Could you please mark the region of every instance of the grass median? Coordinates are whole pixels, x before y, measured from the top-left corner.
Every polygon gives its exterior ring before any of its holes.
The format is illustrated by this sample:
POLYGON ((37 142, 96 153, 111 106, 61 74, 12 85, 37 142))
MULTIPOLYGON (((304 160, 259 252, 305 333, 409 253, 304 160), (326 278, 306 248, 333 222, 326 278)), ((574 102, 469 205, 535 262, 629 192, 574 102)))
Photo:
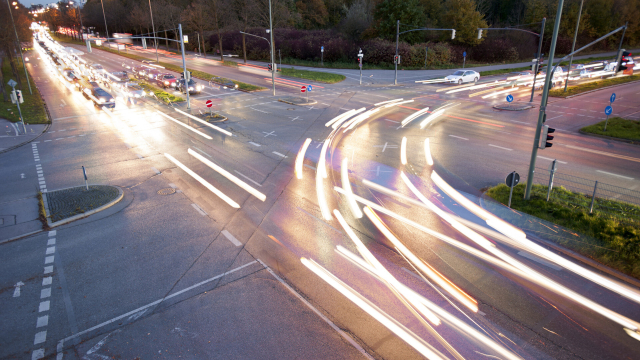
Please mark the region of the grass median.
MULTIPOLYGON (((551 240, 584 256, 588 257, 636 278, 640 278, 640 207, 617 201, 597 199, 593 214, 589 214, 590 196, 572 192, 561 187, 553 187, 553 197, 547 203, 546 196, 548 187, 541 185, 533 185, 531 199, 527 201, 523 199, 524 195, 525 185, 520 183, 513 189, 512 208, 585 235, 578 240, 566 237, 551 240), (622 222, 617 218, 607 213, 598 211, 598 207, 617 209, 618 213, 623 214, 626 221, 622 222)), ((506 204, 509 197, 509 187, 503 184, 487 189, 486 194, 497 201, 506 204)), ((523 218, 523 224, 513 224, 517 226, 525 226, 528 220, 523 218)))
POLYGON ((323 83, 332 84, 340 82, 346 79, 344 75, 329 73, 297 69, 293 68, 281 68, 280 73, 285 76, 294 77, 323 83))
POLYGON ((185 99, 181 97, 171 94, 163 90, 144 81, 136 81, 146 92, 151 92, 161 101, 167 104, 181 102, 185 101, 185 99))
POLYGON ((586 133, 601 135, 628 140, 640 143, 640 121, 629 120, 618 117, 613 117, 608 120, 606 132, 604 131, 605 121, 600 122, 589 126, 584 127, 579 131, 586 133))
MULTIPOLYGON (((17 70, 18 75, 22 84, 22 93, 24 102, 20 104, 20 108, 25 124, 45 124, 49 123, 49 119, 46 113, 44 101, 39 91, 30 75, 29 75, 31 87, 33 94, 30 94, 21 59, 16 58, 14 64, 17 70)), ((0 107, 0 117, 15 123, 20 120, 17 105, 8 100, 4 104, 5 106, 0 107)), ((8 57, 2 58, 2 73, 4 81, 5 91, 8 97, 13 89, 6 83, 11 79, 17 80, 15 75, 12 70, 8 57)), ((21 90, 17 86, 15 90, 21 90)))
POLYGON ((549 91, 549 96, 558 97, 566 97, 594 90, 601 88, 640 80, 640 75, 630 75, 632 76, 627 76, 604 79, 573 86, 569 86, 566 92, 564 92, 564 88, 555 89, 549 91))

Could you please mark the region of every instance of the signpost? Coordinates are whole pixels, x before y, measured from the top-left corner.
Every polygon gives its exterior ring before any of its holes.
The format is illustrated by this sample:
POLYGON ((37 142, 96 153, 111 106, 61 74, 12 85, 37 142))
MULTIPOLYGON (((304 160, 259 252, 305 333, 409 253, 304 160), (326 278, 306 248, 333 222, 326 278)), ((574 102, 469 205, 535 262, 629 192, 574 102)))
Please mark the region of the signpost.
POLYGON ((210 112, 210 117, 212 117, 212 109, 213 103, 211 99, 207 100, 205 104, 206 104, 207 108, 209 108, 210 112))
POLYGON ((607 106, 604 111, 607 117, 606 120, 605 124, 604 131, 606 131, 606 129, 608 122, 609 115, 611 115, 612 111, 613 110, 611 106, 607 106))
POLYGON ((505 180, 506 184, 506 185, 510 187, 510 193, 509 197, 508 206, 510 208, 513 190, 514 186, 518 184, 520 179, 519 174, 514 171, 508 175, 505 180))
POLYGON ((89 190, 88 185, 87 179, 88 181, 86 170, 84 166, 82 166, 82 169, 84 177, 86 189, 87 191, 89 190))
POLYGON ((323 60, 324 46, 321 46, 321 66, 323 66, 323 60))
POLYGON ((507 102, 511 103, 513 100, 514 99, 512 95, 510 93, 506 98, 507 102))
POLYGON ((614 102, 616 98, 616 94, 614 93, 613 92, 610 98, 610 105, 614 102))
POLYGON ((360 86, 362 83, 362 70, 363 54, 361 49, 360 49, 358 54, 359 60, 360 78, 360 86))
POLYGON ((307 103, 309 102, 308 98, 309 94, 312 90, 312 86, 310 85, 308 85, 306 90, 307 94, 307 103))
POLYGON ((552 191, 553 183, 554 176, 557 169, 557 160, 554 159, 549 168, 550 174, 549 184, 548 188, 547 201, 548 203, 550 196, 550 192, 552 191))
POLYGON ((465 50, 463 53, 463 70, 465 67, 467 54, 465 50))

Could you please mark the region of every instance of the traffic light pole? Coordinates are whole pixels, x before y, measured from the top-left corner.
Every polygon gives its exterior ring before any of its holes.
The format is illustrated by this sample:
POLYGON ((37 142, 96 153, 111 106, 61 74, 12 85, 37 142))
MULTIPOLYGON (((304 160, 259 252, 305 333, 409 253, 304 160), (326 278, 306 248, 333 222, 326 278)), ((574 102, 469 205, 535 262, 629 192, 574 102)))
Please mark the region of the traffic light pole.
POLYGON ((395 85, 397 85, 397 60, 398 56, 399 38, 399 28, 400 22, 401 21, 397 20, 397 24, 396 41, 396 48, 394 60, 395 67, 394 84, 395 85))
MULTIPOLYGON (((623 43, 625 32, 626 34, 626 29, 628 25, 628 22, 626 22, 624 28, 622 36, 619 44, 618 53, 619 55, 623 43)), ((614 70, 614 76, 618 75, 617 74, 617 70, 619 67, 619 62, 622 60, 618 60, 618 61, 614 70)))
MULTIPOLYGON (((535 133, 534 140, 529 169, 525 194, 524 199, 529 201, 532 186, 539 143, 542 126, 546 119, 546 106, 548 98, 549 87, 550 87, 553 71, 547 71, 545 75, 545 80, 539 113, 538 121, 535 133)), ((550 69, 553 62, 557 40, 561 17, 564 0, 559 0, 557 12, 555 20, 549 56, 548 69, 550 69)))
POLYGON ((540 66, 541 53, 543 41, 544 31, 546 22, 546 18, 542 19, 541 31, 539 37, 539 43, 537 55, 536 70, 535 68, 533 79, 531 96, 530 101, 531 102, 533 101, 535 88, 535 83, 539 66, 540 66))
POLYGON ((188 73, 186 65, 185 55, 184 44, 184 39, 183 37, 181 24, 180 23, 178 28, 179 30, 180 41, 182 56, 183 67, 185 84, 186 93, 187 101, 187 110, 191 110, 190 104, 189 89, 189 82, 190 78, 188 75, 188 73))
MULTIPOLYGON (((574 37, 572 45, 572 52, 575 51, 575 45, 577 38, 581 16, 584 0, 581 0, 581 1, 578 14, 576 26, 574 34, 574 37)), ((570 57, 569 65, 565 82, 564 92, 568 91, 567 90, 569 78, 571 71, 573 56, 570 57)))
POLYGON ((271 53, 272 75, 272 82, 273 96, 277 95, 276 94, 275 83, 275 69, 273 69, 273 65, 275 61, 274 56, 274 51, 273 34, 272 21, 272 17, 271 0, 269 0, 269 14, 270 36, 270 47, 271 53))

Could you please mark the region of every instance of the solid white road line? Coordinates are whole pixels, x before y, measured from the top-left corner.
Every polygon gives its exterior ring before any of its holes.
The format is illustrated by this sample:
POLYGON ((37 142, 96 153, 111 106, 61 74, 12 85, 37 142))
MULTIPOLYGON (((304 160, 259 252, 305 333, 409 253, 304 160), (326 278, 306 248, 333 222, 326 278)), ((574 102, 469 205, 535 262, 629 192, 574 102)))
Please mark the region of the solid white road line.
POLYGON ((255 181, 243 174, 236 170, 233 171, 235 172, 249 181, 250 181, 256 185, 261 187, 263 186, 259 183, 255 181))
POLYGON ((622 178, 630 180, 632 180, 635 178, 625 176, 612 173, 604 171, 598 170, 597 171, 597 172, 608 175, 622 178))
POLYGON ((576 146, 568 145, 564 145, 568 148, 579 150, 592 153, 603 155, 616 158, 632 161, 636 162, 640 162, 640 159, 623 155, 620 155, 612 153, 601 151, 576 146))
POLYGON ((157 305, 164 301, 201 286, 238 271, 259 262, 255 260, 248 263, 216 276, 213 277, 198 283, 172 294, 143 306, 119 316, 111 319, 80 332, 63 339, 64 342, 74 339, 92 331, 98 329, 122 319, 138 313, 150 307, 157 305))
POLYGON ((324 321, 334 330, 348 342, 353 346, 360 352, 362 353, 364 357, 368 359, 373 360, 373 357, 368 354, 362 347, 347 334, 338 327, 330 320, 323 314, 319 311, 298 293, 285 282, 263 262, 258 259, 261 265, 290 292, 324 321))
POLYGON ((562 161, 555 159, 550 158, 538 155, 537 154, 537 158, 538 158, 550 161, 556 160, 559 163, 563 164, 567 164, 567 162, 562 161))
POLYGON ((468 140, 470 139, 458 136, 452 135, 448 135, 451 137, 460 139, 464 140, 468 140))
POLYGON ((243 245, 240 241, 235 238, 229 231, 225 230, 223 230, 222 233, 231 243, 237 247, 239 247, 243 245))
POLYGON ((512 151, 512 149, 499 146, 491 144, 488 144, 489 146, 505 150, 510 151, 512 151))

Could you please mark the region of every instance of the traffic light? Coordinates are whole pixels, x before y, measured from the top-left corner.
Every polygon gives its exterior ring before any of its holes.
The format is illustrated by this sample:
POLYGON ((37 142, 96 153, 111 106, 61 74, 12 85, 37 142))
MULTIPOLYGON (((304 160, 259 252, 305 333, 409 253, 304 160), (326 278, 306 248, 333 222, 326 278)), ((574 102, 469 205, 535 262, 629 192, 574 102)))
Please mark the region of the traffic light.
POLYGON ((629 61, 629 57, 632 56, 632 53, 623 49, 621 49, 617 57, 615 73, 626 70, 629 68, 625 65, 629 61))
POLYGON ((272 70, 272 65, 270 62, 268 65, 268 71, 271 72, 272 70))
POLYGON ((481 39, 482 37, 482 35, 483 29, 478 29, 478 39, 481 39))
POLYGON ((400 57, 401 56, 398 55, 394 56, 394 64, 400 64, 400 57))
POLYGON ((21 90, 16 90, 16 94, 17 100, 19 103, 23 103, 24 101, 21 90))
POLYGON ((360 64, 361 62, 361 58, 359 57, 357 57, 357 63, 360 64))
POLYGON ((454 30, 456 29, 452 30, 452 39, 451 37, 452 40, 455 39, 456 30, 454 30))
POLYGON ((554 136, 548 134, 554 133, 556 129, 552 128, 551 128, 547 125, 543 125, 542 132, 541 134, 539 147, 540 149, 544 149, 548 147, 552 147, 553 143, 547 142, 554 139, 554 136))

